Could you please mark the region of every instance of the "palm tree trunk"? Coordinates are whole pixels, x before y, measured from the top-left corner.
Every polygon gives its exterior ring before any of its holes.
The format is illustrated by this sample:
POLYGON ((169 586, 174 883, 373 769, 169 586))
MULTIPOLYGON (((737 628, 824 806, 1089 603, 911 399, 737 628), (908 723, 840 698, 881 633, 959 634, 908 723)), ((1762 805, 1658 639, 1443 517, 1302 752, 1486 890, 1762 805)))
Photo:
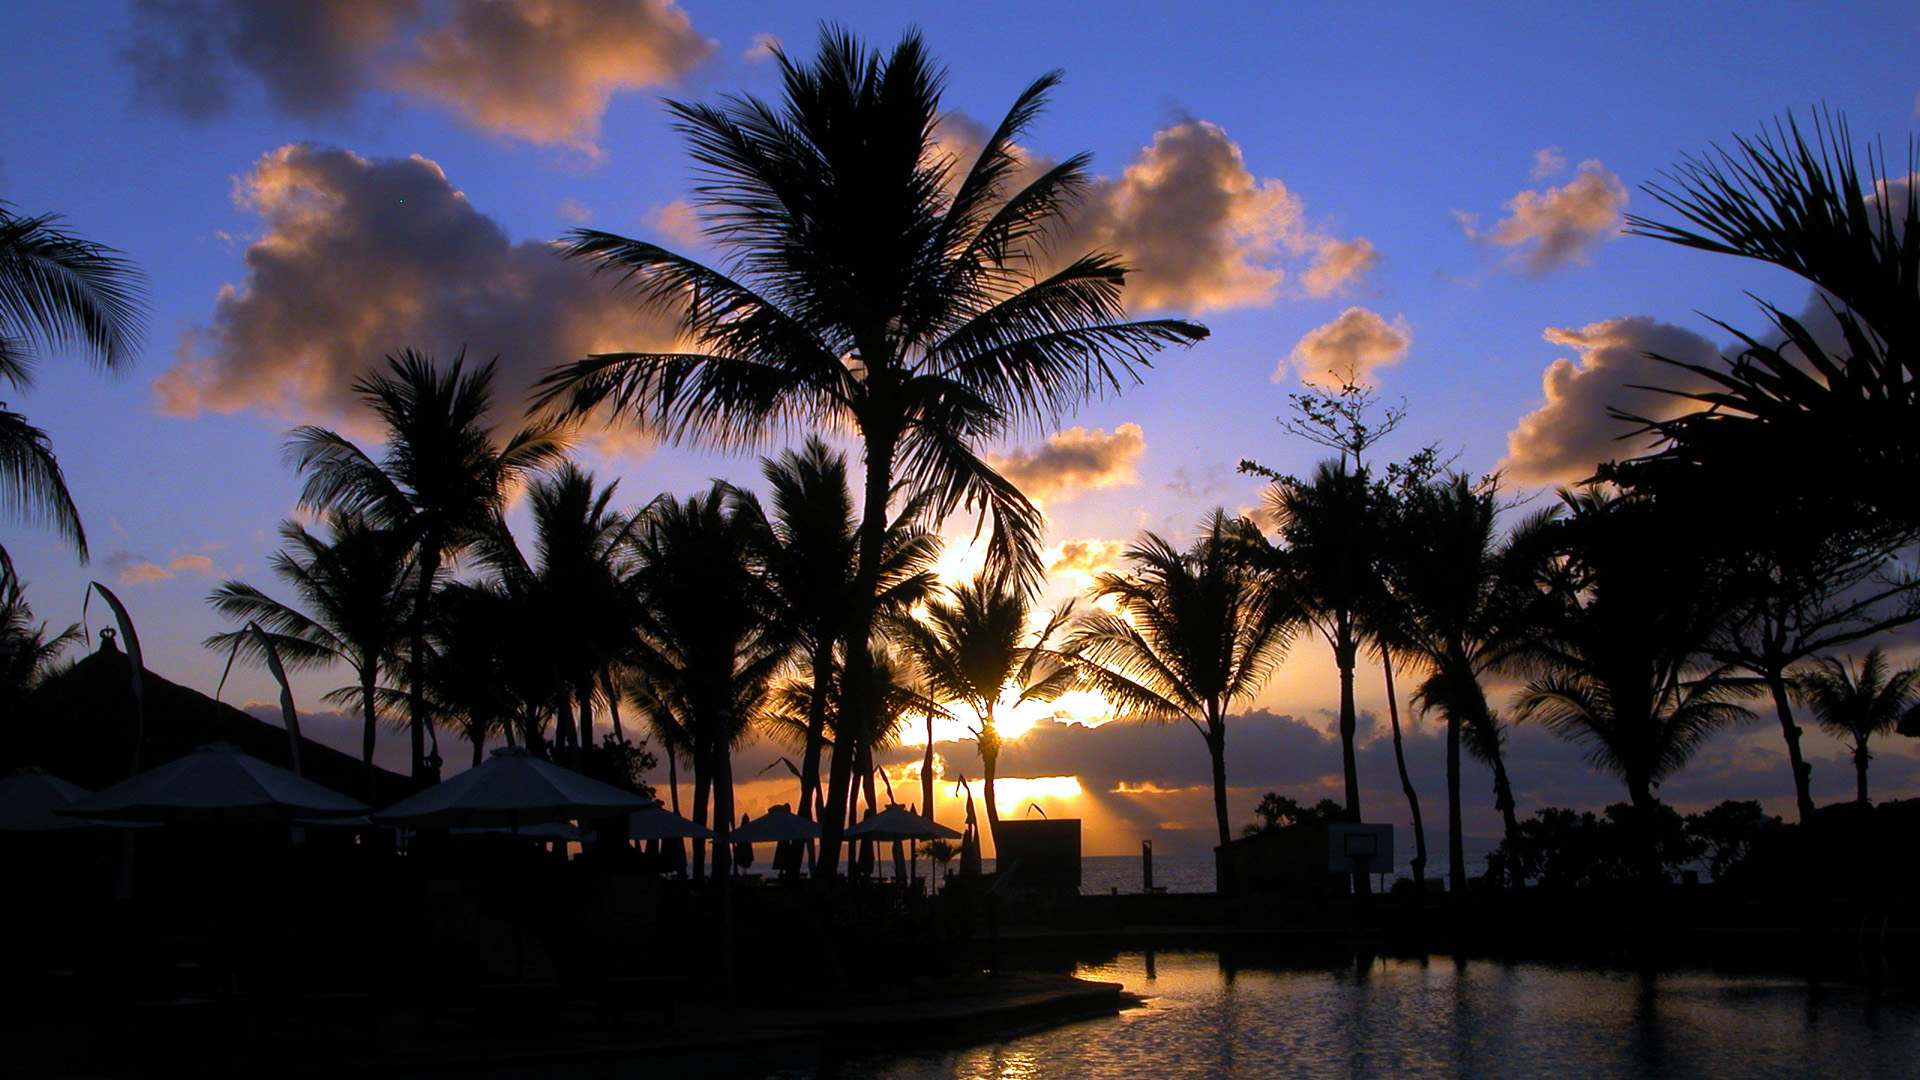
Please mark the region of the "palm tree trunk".
POLYGON ((995 790, 995 781, 997 774, 997 760, 1000 748, 1000 740, 990 717, 983 717, 983 725, 978 745, 982 761, 985 810, 988 823, 988 835, 997 853, 997 831, 999 820, 995 790))
POLYGON ((410 775, 417 782, 433 782, 438 780, 437 770, 429 777, 426 758, 426 713, 425 688, 426 632, 433 583, 440 567, 441 555, 438 544, 430 538, 422 538, 419 552, 419 579, 415 589, 414 609, 410 614, 410 639, 407 677, 411 763, 410 775))
MULTIPOLYGON (((696 750, 693 760, 695 773, 693 781, 693 821, 703 825, 708 825, 707 812, 710 788, 710 775, 702 753, 696 750)), ((706 840, 697 838, 693 843, 693 877, 696 882, 705 880, 706 840)))
POLYGON ((1666 877, 1661 867, 1654 830, 1656 802, 1651 794, 1651 784, 1646 777, 1628 776, 1627 781, 1634 818, 1634 838, 1637 858, 1643 878, 1650 883, 1663 882, 1666 877))
POLYGON ((832 644, 830 640, 814 645, 810 659, 813 681, 808 704, 808 721, 801 769, 799 814, 806 820, 814 820, 814 805, 820 781, 820 758, 824 743, 825 721, 831 682, 830 675, 832 644))
POLYGON ((866 468, 855 580, 854 603, 844 647, 845 659, 840 716, 830 766, 829 802, 821 838, 821 867, 836 867, 845 826, 849 783, 860 748, 864 745, 877 702, 872 701, 870 640, 877 601, 879 571, 892 486, 892 468, 898 433, 872 424, 865 429, 866 468))
POLYGON ((1464 893, 1466 886, 1466 863, 1464 853, 1461 783, 1461 717, 1451 708, 1447 713, 1446 762, 1449 823, 1448 831, 1449 891, 1457 894, 1464 893))
POLYGON ((555 744, 556 749, 566 749, 569 755, 569 765, 577 768, 579 761, 579 741, 575 724, 572 696, 570 691, 562 691, 558 696, 555 744))
POLYGON ((1417 792, 1411 780, 1405 761, 1392 661, 1383 648, 1383 672, 1389 711, 1393 744, 1397 769, 1409 807, 1415 836, 1416 853, 1410 865, 1416 887, 1416 897, 1425 897, 1425 869, 1428 859, 1422 812, 1417 792))
POLYGON ((619 695, 616 691, 610 673, 604 683, 605 694, 607 700, 609 717, 616 741, 625 744, 626 738, 620 714, 619 701, 619 695))
POLYGON ((1356 756, 1357 714, 1354 696, 1354 669, 1357 650, 1350 611, 1336 611, 1336 633, 1335 650, 1340 679, 1340 712, 1339 725, 1342 747, 1347 820, 1357 823, 1362 821, 1356 756))
POLYGON ((359 673, 363 708, 362 758, 367 782, 370 803, 378 804, 377 771, 374 763, 377 729, 376 686, 377 680, 377 663, 368 663, 361 666, 359 673))
POLYGON ((1204 737, 1209 752, 1212 775, 1213 799, 1219 839, 1219 848, 1216 854, 1216 890, 1224 895, 1237 891, 1228 849, 1233 838, 1227 799, 1227 777, 1225 761, 1225 724, 1217 709, 1210 707, 1204 737))
POLYGON ((933 714, 930 710, 927 715, 927 739, 923 759, 921 777, 923 816, 930 821, 935 820, 934 807, 934 780, 932 768, 933 764, 934 747, 933 714))
MULTIPOLYGON (((577 689, 578 703, 578 716, 577 716, 579 744, 582 757, 595 746, 593 722, 593 704, 592 683, 590 675, 580 683, 577 689)), ((580 762, 576 761, 575 768, 579 767, 580 762)))
MULTIPOLYGON (((1516 803, 1504 764, 1504 757, 1496 733, 1490 737, 1490 752, 1487 759, 1493 773, 1497 810, 1502 814, 1504 835, 1510 842, 1518 844, 1519 826, 1516 811, 1516 803)), ((1490 714, 1487 719, 1490 726, 1494 721, 1490 714)))
POLYGON ((1775 668, 1764 673, 1773 697, 1786 745, 1794 779, 1796 802, 1801 824, 1809 823, 1816 809, 1810 791, 1811 765, 1805 762, 1800 742, 1801 728, 1794 722, 1785 679, 1781 670, 1775 668))
POLYGON ((1869 805, 1868 788, 1868 766, 1871 756, 1865 739, 1859 739, 1853 749, 1853 760, 1857 776, 1857 789, 1856 802, 1863 806, 1869 805))

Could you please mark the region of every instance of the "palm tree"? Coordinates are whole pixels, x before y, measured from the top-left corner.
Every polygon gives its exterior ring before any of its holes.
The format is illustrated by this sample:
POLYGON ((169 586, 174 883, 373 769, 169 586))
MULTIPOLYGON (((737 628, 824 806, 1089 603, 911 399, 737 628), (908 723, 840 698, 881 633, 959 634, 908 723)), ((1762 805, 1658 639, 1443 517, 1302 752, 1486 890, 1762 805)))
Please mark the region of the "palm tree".
POLYGON ((945 591, 947 598, 929 599, 917 616, 897 618, 892 624, 894 634, 925 676, 933 696, 968 706, 978 719, 973 733, 981 757, 989 833, 997 846, 998 814, 994 787, 1002 741, 994 719, 998 708, 1014 708, 1028 701, 1051 702, 1076 685, 1078 676, 1070 658, 1049 644, 1071 618, 1072 601, 1060 605, 1037 632, 1029 636, 1027 626, 1032 609, 1026 596, 990 570, 945 591))
POLYGON ((1357 765, 1357 712, 1354 694, 1354 674, 1366 613, 1381 605, 1378 565, 1383 500, 1364 467, 1352 466, 1344 454, 1340 459, 1320 463, 1309 481, 1281 476, 1267 491, 1266 502, 1276 521, 1279 543, 1271 547, 1256 535, 1247 553, 1273 577, 1274 586, 1288 591, 1293 607, 1320 632, 1333 651, 1340 680, 1339 728, 1342 746, 1346 809, 1351 821, 1362 820, 1357 765))
POLYGON ((1837 738, 1850 739, 1857 780, 1857 803, 1868 804, 1869 740, 1875 735, 1887 732, 1920 703, 1920 664, 1891 672, 1882 648, 1874 647, 1856 666, 1851 658, 1820 657, 1795 679, 1796 692, 1812 709, 1821 728, 1837 738))
POLYGON ((556 716, 556 743, 572 753, 577 766, 581 747, 593 745, 592 704, 610 669, 632 653, 637 602, 628 580, 633 570, 626 543, 636 526, 636 519, 611 509, 619 482, 599 487, 592 476, 570 461, 529 485, 527 503, 534 534, 534 553, 529 561, 504 521, 498 518, 475 542, 475 560, 490 570, 498 587, 520 607, 516 621, 533 632, 526 635, 530 657, 545 668, 550 686, 547 699, 556 716))
MULTIPOLYGON (((364 519, 350 514, 332 514, 328 520, 330 537, 316 536, 298 522, 287 521, 280 528, 284 548, 269 559, 273 574, 295 590, 299 607, 282 603, 250 584, 230 579, 209 595, 208 602, 223 615, 243 623, 259 623, 283 663, 291 667, 313 667, 344 661, 354 673, 363 719, 362 758, 371 779, 379 714, 377 691, 382 671, 396 668, 411 605, 405 547, 393 533, 371 527, 364 519)), ((210 636, 204 644, 211 649, 240 652, 264 662, 264 648, 254 634, 241 630, 210 636)))
POLYGON ((1446 721, 1450 875, 1454 891, 1465 889, 1460 770, 1462 745, 1487 764, 1494 774, 1496 801, 1509 839, 1517 836, 1515 801, 1505 768, 1500 719, 1487 700, 1484 681, 1524 640, 1539 595, 1535 587, 1546 554, 1542 536, 1555 511, 1537 512, 1503 539, 1497 527, 1501 509, 1496 489, 1457 474, 1439 480, 1408 484, 1387 505, 1390 517, 1381 533, 1381 570, 1388 586, 1365 621, 1387 651, 1427 673, 1413 695, 1423 711, 1438 710, 1446 721))
POLYGON ((20 716, 25 699, 52 671, 60 653, 70 646, 82 642, 84 637, 76 623, 49 637, 45 624, 36 624, 21 581, 4 567, 0 567, 0 715, 20 716))
POLYGON ((667 752, 680 752, 694 769, 694 819, 703 821, 711 794, 716 858, 727 850, 726 838, 733 820, 731 752, 752 735, 755 724, 769 708, 775 678, 792 655, 795 636, 752 555, 765 545, 758 531, 765 518, 740 506, 750 498, 721 482, 684 502, 665 496, 650 506, 632 544, 638 563, 633 579, 641 600, 638 615, 639 640, 632 659, 633 692, 667 752))
POLYGON ((1751 719, 1752 713, 1732 701, 1745 690, 1724 666, 1713 665, 1707 651, 1727 603, 1720 584, 1702 564, 1674 545, 1662 545, 1655 509, 1647 499, 1562 494, 1572 513, 1554 528, 1566 556, 1551 585, 1554 603, 1514 655, 1513 666, 1532 677, 1516 699, 1516 719, 1541 723, 1557 735, 1584 745, 1590 763, 1621 776, 1634 809, 1643 872, 1651 879, 1662 875, 1652 830, 1656 808, 1652 789, 1685 765, 1708 737, 1726 726, 1751 719))
POLYGON ((340 434, 311 425, 296 429, 287 447, 288 457, 307 478, 300 497, 301 506, 358 515, 402 537, 412 554, 414 587, 406 678, 413 775, 418 779, 437 775, 438 763, 428 761, 426 749, 427 709, 425 675, 430 600, 445 563, 491 529, 513 483, 523 474, 556 462, 564 449, 555 427, 535 424, 498 443, 488 425, 496 367, 492 361, 471 372, 465 369, 464 352, 443 370, 426 354, 408 350, 387 359, 387 371, 367 374, 354 383, 354 392, 384 424, 387 444, 378 460, 340 434))
MULTIPOLYGON (((793 429, 840 428, 859 440, 864 462, 854 593, 844 650, 857 712, 876 713, 866 674, 892 499, 901 491, 924 496, 928 522, 976 504, 992 517, 990 560, 1029 585, 1041 574, 1039 511, 981 456, 986 443, 1043 422, 1133 378, 1159 348, 1203 338, 1204 328, 1180 320, 1127 321, 1119 300, 1126 267, 1107 254, 1084 254, 1042 274, 1035 271, 1048 237, 1088 180, 1086 155, 1071 157, 1015 190, 1026 159, 1017 146, 1059 76, 1046 75, 1026 88, 963 173, 938 145, 943 77, 917 35, 910 34, 886 57, 870 51, 845 32, 827 28, 815 64, 803 66, 776 50, 786 101, 777 106, 743 94, 716 106, 670 104, 706 178, 700 192, 711 238, 727 261, 717 270, 643 241, 588 230, 574 234, 570 255, 592 261, 647 303, 676 310, 683 321, 684 352, 602 354, 561 368, 547 379, 547 398, 576 416, 609 405, 667 439, 743 447, 793 429)), ((857 743, 854 725, 846 725, 832 759, 831 807, 822 842, 829 865, 837 854, 845 788, 857 743)))
MULTIPOLYGON (((848 616, 855 607, 858 525, 844 456, 814 436, 798 451, 789 450, 761 464, 770 489, 772 513, 758 532, 768 540, 759 555, 770 585, 776 590, 795 626, 809 679, 804 740, 800 746, 801 815, 812 821, 831 700, 838 668, 837 649, 849 635, 848 616)), ((910 513, 898 515, 888 531, 878 586, 877 611, 902 611, 924 597, 935 581, 931 568, 941 543, 935 534, 913 524, 910 513)), ((761 505, 754 501, 743 508, 756 513, 761 505)))
MULTIPOLYGON (((142 277, 137 269, 114 249, 70 235, 55 226, 55 215, 22 216, 0 202, 0 383, 23 389, 32 383, 35 348, 80 348, 102 371, 117 372, 129 365, 143 331, 142 277)), ((0 403, 0 515, 44 520, 86 560, 86 534, 46 434, 0 403)), ((5 565, 5 549, 0 547, 0 565, 5 565)))
POLYGON ((1115 611, 1094 610, 1082 616, 1065 649, 1079 660, 1082 675, 1120 709, 1154 721, 1188 720, 1202 736, 1211 757, 1215 809, 1221 846, 1234 838, 1227 805, 1225 746, 1228 708, 1255 695, 1277 666, 1288 643, 1293 611, 1281 593, 1245 559, 1246 546, 1258 539, 1257 528, 1243 519, 1228 519, 1216 509, 1193 546, 1183 553, 1152 532, 1128 548, 1129 573, 1103 572, 1094 582, 1094 599, 1112 599, 1115 611))

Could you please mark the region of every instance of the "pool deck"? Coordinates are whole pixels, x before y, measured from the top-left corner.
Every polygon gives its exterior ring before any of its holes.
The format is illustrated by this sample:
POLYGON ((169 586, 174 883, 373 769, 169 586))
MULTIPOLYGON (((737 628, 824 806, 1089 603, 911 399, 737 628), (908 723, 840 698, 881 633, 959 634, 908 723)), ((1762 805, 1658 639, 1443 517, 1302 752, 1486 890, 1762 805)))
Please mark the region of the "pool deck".
POLYGON ((1020 972, 904 987, 896 1001, 836 1007, 719 1006, 699 999, 677 1002, 671 1026, 651 1014, 610 1026, 584 1008, 515 1020, 492 1011, 425 1027, 415 1009, 375 1015, 370 1022, 303 1025, 296 1031, 283 1022, 263 1026, 238 1009, 224 1010, 211 1003, 107 1036, 108 1025, 70 1020, 28 1032, 8 1030, 9 1074, 63 1079, 123 1078, 368 1076, 474 1078, 501 1076, 579 1077, 631 1075, 633 1067, 672 1065, 675 1073, 747 1067, 790 1068, 874 1050, 959 1044, 1000 1033, 1114 1013, 1136 1002, 1118 983, 1093 982, 1055 974, 1020 972))

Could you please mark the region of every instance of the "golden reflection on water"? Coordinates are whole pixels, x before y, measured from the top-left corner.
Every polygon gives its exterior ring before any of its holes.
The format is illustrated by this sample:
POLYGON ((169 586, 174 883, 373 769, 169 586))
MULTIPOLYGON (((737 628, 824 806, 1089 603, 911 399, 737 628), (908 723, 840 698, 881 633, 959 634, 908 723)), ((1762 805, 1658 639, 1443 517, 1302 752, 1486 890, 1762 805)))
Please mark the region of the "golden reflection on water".
POLYGON ((1093 1080, 1330 1077, 1370 1080, 1470 1077, 1480 1080, 1561 1076, 1595 1080, 1778 1080, 1827 1077, 1891 1080, 1920 1074, 1920 1009, 1912 1002, 1876 1003, 1858 988, 1814 986, 1801 981, 1692 972, 1642 972, 1433 958, 1286 959, 1165 951, 1124 954, 1078 967, 1082 977, 1120 982, 1148 1000, 1145 1007, 1113 1017, 1048 1029, 969 1049, 842 1064, 818 1075, 853 1080, 1034 1080, 1073 1077, 1093 1080))

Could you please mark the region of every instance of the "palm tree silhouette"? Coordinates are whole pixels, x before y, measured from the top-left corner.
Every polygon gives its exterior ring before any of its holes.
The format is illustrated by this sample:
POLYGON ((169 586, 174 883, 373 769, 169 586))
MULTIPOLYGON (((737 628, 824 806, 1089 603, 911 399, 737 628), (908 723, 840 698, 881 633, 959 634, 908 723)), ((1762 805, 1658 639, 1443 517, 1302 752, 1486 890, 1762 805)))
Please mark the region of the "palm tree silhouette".
POLYGON ((23 583, 6 567, 0 565, 0 712, 8 716, 21 716, 26 696, 53 671, 59 654, 68 646, 84 642, 84 636, 76 623, 49 637, 45 623, 35 625, 23 583))
POLYGON ((769 706, 775 679, 792 655, 796 635, 752 556, 764 543, 757 534, 764 516, 741 505, 750 498, 721 482, 708 491, 683 501, 664 496, 649 507, 633 542, 638 564, 633 577, 641 602, 638 611, 638 643, 632 658, 632 691, 669 753, 678 749, 694 768, 694 819, 703 820, 711 795, 717 870, 734 817, 731 752, 747 739, 769 706))
MULTIPOLYGON (((142 278, 138 270, 114 249, 73 236, 56 227, 54 215, 22 216, 0 202, 0 382, 23 390, 32 383, 35 349, 77 348, 102 370, 116 373, 130 364, 143 330, 142 278)), ((88 554, 85 532, 46 433, 0 403, 0 516, 46 521, 85 560, 88 554)), ((4 547, 0 547, 0 569, 9 566, 4 547)))
POLYGON ((1487 700, 1484 681, 1525 639, 1540 595, 1535 587, 1548 553, 1542 536, 1555 511, 1536 512, 1503 539, 1497 526, 1501 508, 1496 490, 1458 475, 1406 485, 1388 506, 1390 517, 1381 533, 1381 569, 1388 586, 1366 619, 1374 634, 1394 655, 1426 671, 1414 694, 1423 711, 1439 710, 1447 729, 1448 842, 1451 889, 1466 888, 1461 803, 1460 753, 1463 745, 1493 770, 1496 800, 1509 840, 1517 843, 1516 806, 1505 767, 1500 719, 1487 700))
POLYGON ((1385 507, 1365 469, 1351 466, 1344 457, 1321 463, 1308 481, 1281 476, 1267 489, 1266 502, 1276 522, 1279 544, 1268 546, 1262 537, 1246 550, 1273 577, 1275 586, 1289 592, 1293 608, 1318 629, 1333 651, 1340 678, 1339 730, 1342 746, 1346 810, 1350 821, 1362 821, 1356 752, 1357 712, 1354 696, 1354 671, 1363 634, 1362 619, 1382 603, 1378 568, 1381 516, 1385 507))
POLYGON ((1514 655, 1514 667, 1531 677, 1516 699, 1516 719, 1540 723, 1559 736, 1583 745, 1589 762, 1621 777, 1629 792, 1643 873, 1651 879, 1662 875, 1652 830, 1656 805, 1652 789, 1684 766, 1712 733, 1753 716, 1732 700, 1745 690, 1726 668, 1712 663, 1707 650, 1728 603, 1721 583, 1707 568, 1674 545, 1662 545, 1656 508, 1645 498, 1562 493, 1572 513, 1553 527, 1565 556, 1552 581, 1553 602, 1514 655))
POLYGON ((414 588, 406 678, 413 776, 418 779, 437 775, 437 763, 429 762, 426 751, 427 709, 425 674, 430 600, 445 564, 491 529, 513 483, 524 474, 557 462, 565 449, 556 427, 535 424, 498 443, 489 427, 495 363, 467 371, 462 353, 442 370, 428 355, 408 350, 387 359, 386 371, 370 373, 355 381, 354 392, 383 423, 387 441, 378 460, 337 432, 314 426, 297 428, 287 446, 288 457, 306 477, 299 505, 356 514, 404 538, 412 554, 414 588))
POLYGON ((1056 609, 1038 631, 1029 636, 1027 626, 1032 609, 1027 597, 989 570, 926 601, 917 614, 892 621, 893 634, 924 675, 932 694, 940 700, 964 703, 978 719, 974 734, 981 759, 989 833, 997 846, 998 814, 994 791, 1002 738, 996 726, 996 710, 1032 701, 1051 702, 1076 685, 1079 677, 1070 658, 1049 644, 1071 618, 1072 600, 1056 609))
POLYGON ((1889 731, 1920 704, 1920 664, 1892 672, 1882 649, 1875 646, 1855 665, 1852 658, 1819 657, 1794 680, 1798 695, 1810 706, 1820 727, 1837 738, 1850 740, 1857 781, 1857 803, 1868 804, 1869 740, 1874 736, 1889 731))
MULTIPOLYGON (((670 103, 705 178, 699 190, 710 237, 727 261, 717 270, 649 243, 591 230, 575 233, 569 254, 592 261, 645 302, 680 313, 683 351, 597 355, 554 371, 546 381, 546 399, 576 416, 609 405, 667 439, 743 447, 793 429, 840 427, 860 442, 864 465, 853 606, 844 650, 855 715, 877 715, 867 676, 890 504, 898 491, 924 496, 928 522, 978 504, 991 518, 989 561, 1029 585, 1040 575, 1041 514, 981 456, 986 442, 1039 423, 1134 378, 1159 348, 1203 338, 1204 328, 1177 319, 1126 321, 1119 297, 1126 268, 1110 254, 1085 254, 1044 272, 1045 242, 1088 179, 1086 155, 1072 157, 1017 187, 1026 159, 1017 146, 1059 76, 1045 75, 1023 91, 964 173, 938 145, 944 78, 916 34, 883 57, 830 26, 810 67, 775 50, 786 100, 778 105, 741 95, 718 106, 670 103)), ((857 726, 845 723, 834 753, 823 853, 829 866, 838 852, 845 787, 858 744, 857 726)))
MULTIPOLYGON (((766 539, 759 557, 798 634, 808 682, 805 735, 800 747, 801 814, 812 821, 835 681, 837 677, 839 645, 849 636, 849 613, 856 609, 858 525, 844 457, 818 438, 809 438, 800 451, 788 450, 761 463, 769 487, 771 510, 759 532, 766 539)), ((902 610, 923 598, 935 582, 931 567, 941 545, 938 536, 912 523, 912 514, 900 514, 889 529, 879 579, 878 611, 902 610)))
POLYGON ((1092 610, 1081 617, 1065 650, 1079 659, 1083 676, 1123 712, 1159 721, 1188 720, 1203 737, 1210 755, 1219 841, 1224 846, 1234 838, 1227 803, 1225 748, 1228 708, 1255 695, 1277 666, 1286 647, 1294 613, 1283 594, 1245 557, 1248 544, 1259 542, 1257 528, 1243 519, 1229 519, 1216 509, 1193 546, 1183 553, 1151 532, 1126 550, 1131 569, 1125 573, 1104 572, 1094 581, 1093 597, 1113 600, 1115 611, 1092 610))
MULTIPOLYGON (((299 607, 283 603, 253 585, 228 579, 208 597, 208 603, 222 614, 241 623, 256 622, 264 629, 283 663, 290 667, 314 667, 342 661, 352 669, 356 682, 346 693, 357 692, 363 720, 361 756, 371 778, 380 710, 377 692, 382 672, 396 668, 413 598, 409 586, 405 544, 393 533, 372 527, 361 517, 337 512, 327 517, 329 536, 317 536, 298 522, 284 522, 279 530, 284 547, 269 559, 273 575, 294 589, 299 607)), ((206 647, 224 652, 237 650, 257 662, 265 662, 261 641, 245 629, 209 636, 206 647)))

